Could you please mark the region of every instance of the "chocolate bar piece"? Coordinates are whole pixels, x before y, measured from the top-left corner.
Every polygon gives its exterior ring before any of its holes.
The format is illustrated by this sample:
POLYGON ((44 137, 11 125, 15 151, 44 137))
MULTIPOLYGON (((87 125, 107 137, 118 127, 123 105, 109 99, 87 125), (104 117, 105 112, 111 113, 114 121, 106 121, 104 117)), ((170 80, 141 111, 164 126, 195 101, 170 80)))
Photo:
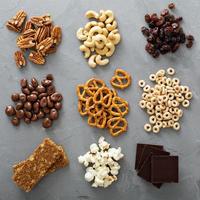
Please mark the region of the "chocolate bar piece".
POLYGON ((145 146, 141 156, 140 159, 138 166, 138 169, 139 171, 144 162, 146 158, 147 157, 148 157, 150 153, 153 153, 155 155, 169 155, 170 153, 159 149, 152 146, 145 146))
MULTIPOLYGON (((160 150, 153 147, 148 147, 146 146, 143 152, 141 159, 143 159, 143 155, 144 157, 144 162, 143 162, 141 167, 138 173, 138 176, 142 177, 144 179, 149 182, 151 182, 151 157, 154 155, 168 155, 171 153, 164 151, 160 150)), ((156 184, 152 184, 155 186, 159 188, 160 188, 162 184, 160 183, 154 183, 156 184)))
POLYGON ((152 156, 151 159, 151 182, 154 183, 166 183, 173 182, 178 183, 178 176, 179 178, 178 171, 178 156, 152 156))
POLYGON ((15 165, 13 168, 14 173, 13 178, 14 182, 21 188, 27 192, 29 192, 41 179, 43 177, 48 173, 54 171, 57 167, 66 165, 68 161, 67 157, 63 155, 64 150, 60 147, 56 145, 53 141, 48 138, 46 138, 38 147, 30 157, 25 161, 19 163, 19 165, 15 165))
POLYGON ((141 143, 137 144, 136 154, 135 165, 135 169, 138 170, 138 167, 141 156, 145 147, 145 146, 149 146, 160 149, 161 151, 163 148, 164 147, 160 145, 156 145, 144 144, 139 144, 141 143))

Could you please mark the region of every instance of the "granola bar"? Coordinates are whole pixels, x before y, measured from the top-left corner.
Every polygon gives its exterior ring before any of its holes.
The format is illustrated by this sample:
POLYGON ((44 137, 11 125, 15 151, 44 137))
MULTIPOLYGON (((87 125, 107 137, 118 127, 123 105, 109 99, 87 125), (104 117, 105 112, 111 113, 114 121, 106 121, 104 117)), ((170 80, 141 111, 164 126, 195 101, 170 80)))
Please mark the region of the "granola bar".
POLYGON ((22 189, 27 192, 29 192, 42 178, 43 177, 49 173, 55 171, 57 168, 66 166, 68 164, 68 160, 66 154, 65 156, 64 151, 61 146, 57 146, 53 141, 48 138, 46 138, 37 148, 30 157, 26 160, 21 162, 17 165, 13 166, 13 170, 14 174, 13 177, 13 181, 22 189))

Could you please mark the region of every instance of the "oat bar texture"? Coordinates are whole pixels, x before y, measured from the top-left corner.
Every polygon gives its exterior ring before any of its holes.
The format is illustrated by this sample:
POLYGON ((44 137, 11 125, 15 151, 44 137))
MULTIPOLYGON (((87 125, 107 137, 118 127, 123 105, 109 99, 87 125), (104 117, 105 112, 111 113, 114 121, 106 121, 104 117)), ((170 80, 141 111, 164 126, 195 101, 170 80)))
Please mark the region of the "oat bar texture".
POLYGON ((54 171, 58 168, 61 168, 65 166, 69 163, 68 159, 62 147, 57 145, 53 141, 48 138, 47 138, 43 140, 43 141, 36 149, 33 153, 27 160, 23 161, 22 161, 18 164, 13 166, 13 170, 14 174, 12 178, 15 183, 22 189, 27 192, 29 192, 42 178, 43 177, 49 173, 54 171))

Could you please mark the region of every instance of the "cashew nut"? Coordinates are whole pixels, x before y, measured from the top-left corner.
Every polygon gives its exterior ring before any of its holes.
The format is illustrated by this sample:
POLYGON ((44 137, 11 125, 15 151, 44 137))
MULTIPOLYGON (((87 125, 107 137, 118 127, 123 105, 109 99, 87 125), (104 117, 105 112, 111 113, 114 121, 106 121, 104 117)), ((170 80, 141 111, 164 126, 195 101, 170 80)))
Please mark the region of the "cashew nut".
POLYGON ((106 9, 105 14, 107 17, 107 18, 105 22, 106 24, 110 24, 114 19, 114 14, 111 10, 107 10, 106 9))
POLYGON ((95 55, 90 56, 89 61, 88 59, 88 63, 91 68, 95 68, 96 66, 96 64, 95 59, 97 55, 93 54, 95 55))
POLYGON ((95 41, 95 44, 96 48, 101 49, 106 45, 102 42, 95 41))
POLYGON ((103 30, 102 34, 107 37, 108 35, 108 30, 106 28, 102 28, 102 32, 103 30))
POLYGON ((109 49, 105 46, 103 49, 101 49, 95 48, 96 53, 100 55, 106 55, 106 53, 107 53, 109 49))
POLYGON ((92 10, 88 10, 90 11, 87 11, 85 15, 88 19, 93 18, 98 19, 99 18, 99 14, 96 12, 92 10))
POLYGON ((115 45, 111 42, 107 43, 106 46, 107 46, 109 50, 106 54, 107 58, 108 57, 112 56, 115 50, 115 45))
POLYGON ((76 34, 77 38, 82 41, 87 40, 87 37, 84 33, 84 29, 83 28, 79 28, 76 34))
POLYGON ((85 30, 89 31, 92 27, 97 26, 99 24, 95 21, 90 21, 92 22, 88 22, 85 26, 85 30))
POLYGON ((108 36, 108 38, 111 42, 112 40, 112 43, 116 45, 120 42, 121 38, 120 34, 118 33, 114 34, 113 32, 110 32, 108 36))
POLYGON ((102 28, 106 27, 104 26, 106 25, 102 22, 98 22, 98 26, 102 28))
POLYGON ((92 37, 95 41, 101 41, 106 44, 107 43, 107 39, 106 36, 105 36, 102 34, 98 34, 92 37))
POLYGON ((108 31, 112 31, 116 29, 117 27, 117 22, 115 20, 110 24, 106 24, 106 27, 108 31))
POLYGON ((97 55, 95 59, 96 63, 99 65, 104 66, 102 65, 107 65, 109 63, 109 59, 102 59, 102 56, 101 55, 97 55))
POLYGON ((87 58, 89 57, 91 53, 89 48, 84 45, 81 45, 80 48, 81 51, 84 52, 84 57, 87 58))
POLYGON ((90 38, 88 38, 85 42, 84 40, 84 44, 85 46, 90 48, 95 46, 94 40, 93 40, 90 38))
POLYGON ((100 10, 100 14, 99 19, 100 22, 104 22, 107 18, 107 17, 104 10, 100 10))
POLYGON ((95 33, 100 34, 102 33, 102 28, 98 26, 95 26, 91 28, 89 32, 89 36, 92 37, 95 33))

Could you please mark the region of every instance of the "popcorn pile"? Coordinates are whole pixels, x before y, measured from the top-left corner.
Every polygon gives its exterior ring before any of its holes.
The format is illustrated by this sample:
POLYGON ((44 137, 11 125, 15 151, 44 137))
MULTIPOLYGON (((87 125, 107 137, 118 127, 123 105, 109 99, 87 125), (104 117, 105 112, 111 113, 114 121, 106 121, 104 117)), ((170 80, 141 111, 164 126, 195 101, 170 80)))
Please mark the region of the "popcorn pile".
POLYGON ((121 152, 121 147, 115 148, 110 148, 110 144, 109 143, 105 141, 104 137, 100 137, 98 143, 98 145, 94 143, 90 145, 90 151, 88 151, 85 155, 81 156, 78 157, 78 161, 86 167, 85 180, 89 182, 93 181, 92 187, 103 187, 105 188, 112 184, 113 182, 117 180, 117 176, 119 172, 120 166, 117 161, 119 161, 124 156, 121 152))
POLYGON ((183 111, 180 107, 188 108, 190 105, 190 101, 192 98, 192 93, 189 87, 180 84, 180 79, 171 77, 175 74, 174 68, 169 67, 166 72, 164 69, 159 70, 156 74, 151 74, 149 77, 150 80, 156 84, 152 87, 146 84, 144 80, 140 80, 138 84, 143 90, 142 98, 139 103, 139 105, 141 108, 146 110, 147 114, 149 114, 149 123, 144 125, 144 129, 148 132, 152 131, 155 133, 159 133, 161 128, 172 128, 178 131, 181 127, 179 121, 183 115, 183 111))

